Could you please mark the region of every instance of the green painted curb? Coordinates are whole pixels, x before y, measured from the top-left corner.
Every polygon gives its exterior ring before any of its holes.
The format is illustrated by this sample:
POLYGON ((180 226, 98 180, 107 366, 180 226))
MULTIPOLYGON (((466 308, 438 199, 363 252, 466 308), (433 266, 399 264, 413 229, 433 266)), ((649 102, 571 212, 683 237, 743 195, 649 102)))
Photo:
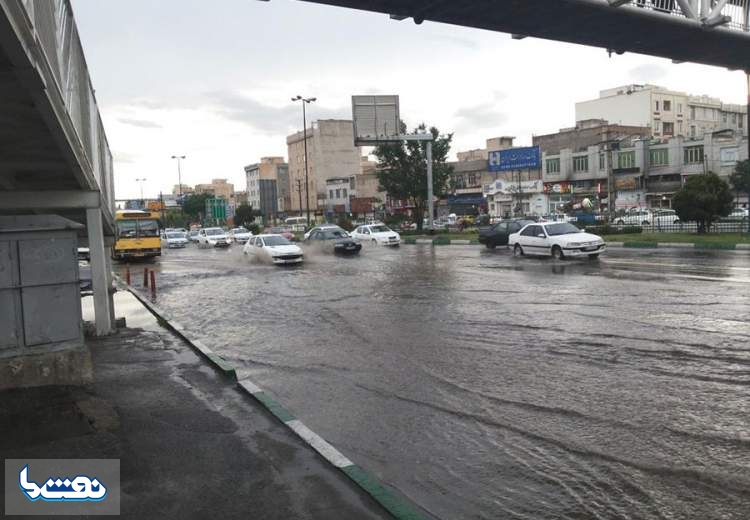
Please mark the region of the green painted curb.
POLYGON ((424 517, 413 509, 409 503, 381 485, 378 480, 356 464, 341 469, 345 474, 386 509, 390 513, 398 520, 424 520, 424 517))
POLYGON ((736 244, 732 243, 731 244, 727 243, 700 243, 702 244, 695 243, 694 246, 695 249, 708 249, 731 250, 736 250, 736 244))
POLYGON ((260 402, 261 402, 263 406, 283 423, 294 420, 295 418, 289 411, 263 391, 255 393, 251 395, 260 402))
POLYGON ((658 248, 658 242, 636 241, 632 241, 630 242, 625 242, 622 247, 635 248, 658 248))
POLYGON ((228 362, 218 355, 213 352, 205 356, 216 366, 224 372, 224 374, 233 379, 237 379, 235 368, 228 363, 228 362))

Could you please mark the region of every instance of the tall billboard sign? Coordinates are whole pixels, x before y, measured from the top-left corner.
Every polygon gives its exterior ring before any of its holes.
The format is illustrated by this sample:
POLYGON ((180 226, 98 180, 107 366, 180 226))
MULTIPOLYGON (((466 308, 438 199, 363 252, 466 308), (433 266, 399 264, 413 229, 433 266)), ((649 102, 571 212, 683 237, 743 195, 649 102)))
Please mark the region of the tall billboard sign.
POLYGON ((488 171, 493 172, 508 171, 524 169, 537 169, 541 168, 541 155, 539 146, 534 146, 530 147, 522 147, 488 152, 488 171))
POLYGON ((361 146, 368 145, 375 146, 379 144, 404 140, 399 138, 400 130, 399 99, 398 95, 354 95, 352 99, 352 109, 355 146, 361 146))

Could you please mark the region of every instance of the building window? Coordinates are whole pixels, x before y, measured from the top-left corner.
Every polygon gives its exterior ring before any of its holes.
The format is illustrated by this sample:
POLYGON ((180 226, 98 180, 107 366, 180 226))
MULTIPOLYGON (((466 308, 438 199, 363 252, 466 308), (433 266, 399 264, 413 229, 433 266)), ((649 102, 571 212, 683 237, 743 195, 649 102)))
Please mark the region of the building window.
POLYGON ((341 198, 341 196, 340 189, 336 189, 335 192, 336 190, 336 197, 334 198, 339 199, 341 198))
POLYGON ((660 131, 660 121, 658 120, 654 120, 654 127, 653 129, 654 133, 659 133, 660 131))
POLYGON ((682 104, 679 104, 677 105, 678 109, 678 114, 682 114, 682 104))
POLYGON ((651 149, 649 152, 649 164, 652 166, 661 166, 668 165, 668 149, 651 149))
POLYGON ((663 103, 663 108, 665 112, 670 111, 671 111, 671 101, 669 100, 664 100, 663 103))
POLYGON ((695 138, 696 136, 696 129, 695 125, 691 125, 690 130, 690 136, 691 138, 695 138))
POLYGON ((605 170, 605 166, 606 164, 605 159, 605 155, 604 153, 600 153, 599 156, 599 170, 601 171, 605 170))
POLYGON ((691 120, 695 120, 696 113, 695 108, 696 107, 691 106, 690 109, 690 118, 691 120))
POLYGON ((737 122, 737 115, 738 114, 734 113, 732 115, 732 124, 736 124, 737 122))
POLYGON ((628 151, 626 152, 620 152, 618 155, 618 168, 622 169, 631 168, 635 167, 635 151, 628 151))
POLYGON ((573 157, 573 172, 588 172, 588 156, 581 156, 573 157))
POLYGON ((475 186, 476 184, 476 176, 474 173, 470 173, 468 176, 468 186, 475 186))
POLYGON ((354 177, 350 177, 350 190, 354 190, 355 188, 355 179, 354 177))
POLYGON ((345 188, 342 189, 342 194, 343 198, 347 198, 347 189, 345 188))
POLYGON ((547 173, 550 174, 559 173, 560 171, 560 161, 559 157, 554 159, 547 159, 546 161, 546 165, 547 173))
POLYGON ((695 164, 702 163, 704 159, 704 146, 693 146, 691 147, 686 147, 684 150, 684 164, 695 164))
POLYGON ((334 195, 333 190, 329 190, 329 198, 332 199, 334 198, 334 195))
POLYGON ((658 99, 655 103, 655 111, 658 112, 659 112, 659 103, 658 99))
POLYGON ((723 112, 722 115, 722 119, 723 123, 727 123, 728 121, 728 114, 725 112, 723 112))
POLYGON ((674 123, 670 122, 664 122, 662 126, 662 133, 665 135, 674 135, 674 123))
POLYGON ((738 118, 738 128, 743 128, 743 118, 741 113, 740 116, 738 118))

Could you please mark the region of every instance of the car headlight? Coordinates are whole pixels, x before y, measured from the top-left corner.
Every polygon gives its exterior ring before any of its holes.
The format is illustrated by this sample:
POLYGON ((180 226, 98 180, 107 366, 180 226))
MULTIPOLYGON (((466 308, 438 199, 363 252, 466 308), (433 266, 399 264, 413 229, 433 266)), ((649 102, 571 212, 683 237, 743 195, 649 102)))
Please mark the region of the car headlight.
POLYGON ((580 247, 582 244, 579 242, 572 242, 568 244, 571 247, 580 247))

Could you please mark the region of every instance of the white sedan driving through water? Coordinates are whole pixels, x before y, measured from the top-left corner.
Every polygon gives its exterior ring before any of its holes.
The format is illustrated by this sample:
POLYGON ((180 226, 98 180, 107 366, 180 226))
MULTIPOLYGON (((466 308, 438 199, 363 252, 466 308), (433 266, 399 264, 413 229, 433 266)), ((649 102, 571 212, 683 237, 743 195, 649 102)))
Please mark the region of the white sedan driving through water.
POLYGON ((361 225, 351 233, 351 237, 361 241, 366 241, 375 243, 380 245, 391 246, 398 246, 400 243, 400 235, 384 224, 361 225))
POLYGON ((278 265, 291 264, 295 264, 303 262, 303 252, 300 247, 292 243, 286 238, 278 234, 261 234, 249 239, 243 249, 243 253, 256 259, 278 265))
POLYGON ((509 240, 509 246, 513 248, 514 256, 533 255, 550 256, 561 260, 567 257, 587 256, 592 259, 597 258, 601 252, 606 251, 606 245, 603 239, 597 235, 588 233, 569 223, 553 222, 529 223, 518 232, 510 235, 509 240))

